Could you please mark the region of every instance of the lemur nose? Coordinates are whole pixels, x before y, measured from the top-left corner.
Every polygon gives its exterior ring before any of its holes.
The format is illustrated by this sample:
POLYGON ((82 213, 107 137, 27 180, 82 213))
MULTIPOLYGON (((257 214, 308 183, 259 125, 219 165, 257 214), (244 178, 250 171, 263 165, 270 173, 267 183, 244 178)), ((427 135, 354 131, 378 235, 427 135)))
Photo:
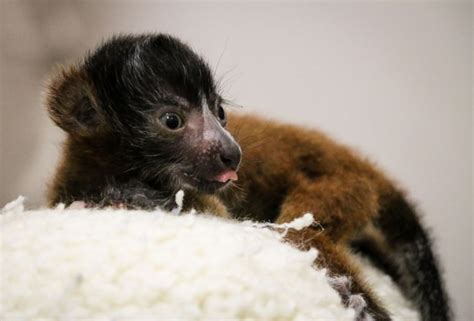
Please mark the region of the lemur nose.
POLYGON ((241 154, 239 149, 235 148, 231 149, 233 150, 228 151, 224 151, 219 154, 219 158, 222 163, 224 167, 232 170, 237 170, 241 160, 241 154))

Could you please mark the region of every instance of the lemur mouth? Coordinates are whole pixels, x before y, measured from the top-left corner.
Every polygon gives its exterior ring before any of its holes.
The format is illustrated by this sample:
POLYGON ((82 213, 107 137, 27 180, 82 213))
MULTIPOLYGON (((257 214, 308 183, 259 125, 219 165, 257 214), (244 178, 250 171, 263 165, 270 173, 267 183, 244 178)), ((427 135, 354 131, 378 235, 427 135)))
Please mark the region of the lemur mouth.
POLYGON ((193 175, 187 172, 183 172, 183 175, 197 182, 200 182, 204 180, 206 181, 215 182, 226 183, 230 181, 236 181, 238 180, 238 176, 236 171, 234 170, 227 170, 209 179, 207 178, 199 178, 195 175, 193 175))
POLYGON ((215 181, 223 183, 227 183, 229 181, 236 181, 238 180, 238 176, 235 170, 227 170, 214 177, 211 181, 215 181))
POLYGON ((236 181, 238 178, 236 171, 232 170, 226 170, 221 173, 217 175, 210 178, 201 177, 192 174, 188 172, 183 172, 183 176, 187 179, 188 183, 205 192, 212 192, 217 190, 227 185, 232 181, 236 181))

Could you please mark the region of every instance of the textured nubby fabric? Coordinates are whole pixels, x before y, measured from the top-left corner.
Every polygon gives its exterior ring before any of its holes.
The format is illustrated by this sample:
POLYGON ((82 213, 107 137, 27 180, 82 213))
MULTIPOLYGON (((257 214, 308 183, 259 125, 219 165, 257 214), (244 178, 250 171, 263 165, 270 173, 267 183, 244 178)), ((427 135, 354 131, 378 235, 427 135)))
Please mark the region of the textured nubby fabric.
MULTIPOLYGON (((7 206, 0 217, 2 246, 2 287, 0 304, 0 319, 5 320, 131 320, 353 320, 357 309, 363 302, 358 294, 353 294, 354 307, 344 309, 339 295, 331 286, 335 281, 329 279, 324 269, 314 269, 313 263, 318 253, 316 249, 302 252, 282 242, 282 234, 259 224, 248 222, 240 223, 205 215, 187 214, 176 215, 158 210, 153 212, 112 209, 66 209, 62 208, 24 211, 21 200, 7 206)), ((378 295, 394 315, 394 320, 418 320, 418 313, 413 310, 390 280, 369 266, 364 266, 367 277, 378 295)), ((306 216, 302 220, 282 227, 281 232, 288 228, 302 228, 313 221, 306 216)))

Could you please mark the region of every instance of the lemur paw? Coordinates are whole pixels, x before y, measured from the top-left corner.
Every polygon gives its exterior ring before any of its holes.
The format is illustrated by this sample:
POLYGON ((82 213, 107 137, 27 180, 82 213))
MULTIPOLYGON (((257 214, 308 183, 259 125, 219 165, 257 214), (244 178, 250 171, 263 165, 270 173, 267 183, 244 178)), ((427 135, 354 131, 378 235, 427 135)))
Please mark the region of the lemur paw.
POLYGON ((356 312, 356 316, 355 321, 387 321, 392 320, 383 312, 377 312, 378 308, 376 307, 370 307, 367 302, 362 293, 352 293, 352 282, 350 278, 346 276, 338 276, 336 277, 329 278, 329 282, 332 287, 338 292, 345 307, 351 308, 356 312))

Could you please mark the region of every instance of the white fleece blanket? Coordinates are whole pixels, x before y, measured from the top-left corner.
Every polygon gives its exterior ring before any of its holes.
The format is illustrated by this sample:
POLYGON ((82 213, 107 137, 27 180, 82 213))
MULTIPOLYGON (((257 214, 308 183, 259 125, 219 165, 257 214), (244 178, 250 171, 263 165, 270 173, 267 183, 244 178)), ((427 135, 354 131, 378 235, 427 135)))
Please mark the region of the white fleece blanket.
MULTIPOLYGON (((5 207, 0 217, 2 246, 0 319, 5 321, 34 320, 107 321, 130 320, 306 320, 353 320, 360 303, 352 308, 344 308, 336 291, 330 287, 325 269, 315 269, 312 264, 317 255, 317 250, 302 252, 281 241, 282 237, 279 233, 250 222, 239 223, 204 215, 185 214, 179 215, 158 211, 152 212, 105 209, 44 209, 29 211, 23 210, 23 201, 19 199, 5 207)), ((376 292, 393 314, 394 320, 419 320, 418 314, 403 297, 388 277, 367 265, 364 269, 376 292)), ((310 215, 286 227, 301 228, 313 222, 310 215)))

